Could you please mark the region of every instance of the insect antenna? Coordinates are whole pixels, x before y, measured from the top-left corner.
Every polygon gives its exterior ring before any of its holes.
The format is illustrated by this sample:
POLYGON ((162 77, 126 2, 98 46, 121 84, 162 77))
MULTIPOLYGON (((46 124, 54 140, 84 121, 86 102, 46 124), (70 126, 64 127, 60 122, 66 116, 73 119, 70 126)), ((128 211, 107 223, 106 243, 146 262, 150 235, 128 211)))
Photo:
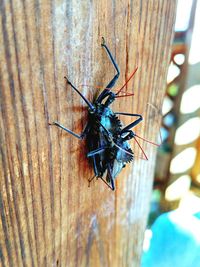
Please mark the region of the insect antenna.
POLYGON ((135 94, 133 93, 126 93, 123 95, 117 95, 116 98, 124 97, 133 96, 135 94))
POLYGON ((120 146, 118 145, 112 140, 113 144, 118 148, 124 152, 129 155, 134 156, 134 154, 124 149, 120 146))
MULTIPOLYGON (((101 89, 104 87, 102 86, 96 86, 85 84, 79 84, 80 87, 91 87, 95 89, 101 89)), ((130 93, 121 91, 121 93, 124 93, 124 95, 116 95, 115 98, 125 97, 129 96, 133 96, 134 94, 135 93, 130 93)), ((111 88, 105 88, 103 89, 111 90, 111 88)))
POLYGON ((144 138, 139 136, 136 134, 135 135, 135 136, 144 141, 151 144, 157 146, 158 147, 162 144, 158 144, 154 142, 148 140, 144 138))
MULTIPOLYGON (((136 137, 146 142, 155 146, 159 147, 161 146, 163 142, 160 128, 159 127, 159 132, 160 144, 150 141, 140 136, 138 136, 135 132, 134 134, 134 138, 138 146, 142 152, 145 158, 145 160, 148 160, 148 158, 144 150, 136 138, 136 137)), ((155 110, 156 110, 157 114, 158 112, 158 108, 156 108, 153 104, 149 103, 146 104, 148 105, 155 110)), ((159 122, 157 118, 157 123, 159 126, 159 122)), ((143 157, 142 159, 144 159, 143 157)))
POLYGON ((112 191, 113 189, 110 185, 104 178, 100 177, 99 177, 112 191))
MULTIPOLYGON (((133 93, 123 92, 122 90, 128 83, 134 75, 136 72, 138 68, 138 66, 133 72, 128 79, 120 89, 119 88, 116 94, 115 93, 116 98, 123 97, 133 96, 135 94, 133 93), (120 93, 124 93, 124 95, 119 95, 120 93)), ((81 86, 92 87, 93 87, 92 85, 82 84, 81 85, 81 86)), ((96 89, 100 89, 104 87, 102 86, 95 86, 96 89)), ((111 90, 111 88, 110 88, 106 88, 104 89, 111 90)))
POLYGON ((148 158, 144 150, 136 138, 134 137, 135 140, 137 144, 142 152, 142 154, 143 154, 145 158, 140 158, 143 159, 148 160, 148 158))
MULTIPOLYGON (((155 146, 160 147, 161 144, 158 144, 154 142, 148 140, 144 138, 139 136, 136 134, 134 134, 134 139, 142 152, 145 158, 145 160, 148 160, 148 158, 144 150, 136 138, 136 137, 142 140, 155 146)), ((142 159, 144 159, 143 157, 142 159)))
MULTIPOLYGON (((117 92, 115 95, 117 96, 115 97, 121 97, 117 95, 122 91, 122 90, 128 83, 134 75, 136 72, 138 68, 137 66, 136 68, 125 83, 117 92)), ((122 97, 129 96, 129 94, 121 96, 122 97)), ((131 95, 133 95, 132 93, 131 95)))

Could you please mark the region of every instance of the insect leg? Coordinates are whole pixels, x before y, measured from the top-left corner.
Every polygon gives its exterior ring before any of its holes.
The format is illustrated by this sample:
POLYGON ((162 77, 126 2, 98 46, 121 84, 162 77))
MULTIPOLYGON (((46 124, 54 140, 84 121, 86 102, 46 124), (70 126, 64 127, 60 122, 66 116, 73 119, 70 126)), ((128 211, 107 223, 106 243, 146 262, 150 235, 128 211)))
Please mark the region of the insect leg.
POLYGON ((111 168, 110 164, 108 164, 108 176, 110 180, 112 190, 116 190, 115 189, 114 179, 112 175, 111 168))
POLYGON ((99 177, 110 189, 114 191, 115 189, 114 178, 112 177, 111 168, 110 164, 108 164, 108 174, 107 174, 109 178, 110 182, 109 180, 110 183, 107 182, 103 177, 99 177))
POLYGON ((88 179, 88 187, 90 187, 90 184, 92 180, 96 177, 96 173, 92 178, 88 179))
POLYGON ((71 134, 79 139, 83 139, 87 134, 90 128, 90 126, 88 123, 85 128, 81 134, 77 134, 72 131, 69 129, 65 127, 59 123, 57 122, 52 122, 54 123, 49 123, 49 125, 54 125, 58 127, 71 134))
POLYGON ((107 147, 106 146, 102 146, 104 147, 101 147, 95 150, 91 151, 87 154, 87 157, 91 157, 97 154, 99 154, 103 152, 104 152, 107 147))
POLYGON ((143 117, 139 114, 124 113, 122 112, 115 112, 116 115, 125 115, 130 116, 137 117, 139 118, 135 120, 135 121, 128 125, 124 128, 122 129, 121 133, 123 133, 135 126, 140 123, 143 119, 143 117))
POLYGON ((128 113, 122 112, 113 112, 117 115, 123 115, 137 117, 143 117, 139 114, 128 113))
POLYGON ((89 185, 91 181, 96 177, 96 178, 100 178, 111 190, 115 190, 114 180, 112 176, 111 171, 110 165, 109 165, 108 169, 109 175, 108 173, 109 177, 110 180, 111 184, 111 186, 98 172, 96 163, 96 159, 93 155, 92 160, 93 158, 93 165, 95 174, 92 178, 88 180, 89 183, 89 185))
POLYGON ((105 40, 102 36, 102 47, 104 47, 106 51, 107 52, 110 59, 115 68, 115 69, 117 72, 117 73, 108 84, 101 94, 99 96, 97 99, 97 102, 101 102, 103 99, 109 95, 110 91, 109 89, 111 89, 115 84, 120 74, 120 71, 118 66, 109 49, 105 43, 105 40))
POLYGON ((101 46, 105 48, 108 54, 110 59, 116 70, 119 75, 120 73, 120 72, 119 68, 112 55, 110 51, 105 42, 104 36, 103 38, 102 36, 102 41, 101 46))
POLYGON ((90 187, 90 183, 96 176, 98 179, 99 175, 97 166, 96 159, 93 155, 92 158, 93 162, 94 176, 92 178, 88 179, 89 185, 90 187))
POLYGON ((93 110, 95 109, 93 105, 91 105, 93 104, 89 102, 81 93, 68 79, 67 77, 64 77, 69 85, 79 94, 89 107, 92 111, 93 110))

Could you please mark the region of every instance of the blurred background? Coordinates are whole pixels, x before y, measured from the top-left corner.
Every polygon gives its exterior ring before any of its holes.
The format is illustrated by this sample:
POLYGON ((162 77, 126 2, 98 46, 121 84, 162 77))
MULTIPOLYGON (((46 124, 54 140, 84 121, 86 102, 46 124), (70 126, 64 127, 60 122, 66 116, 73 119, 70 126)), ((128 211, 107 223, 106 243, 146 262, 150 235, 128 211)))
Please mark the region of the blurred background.
POLYGON ((200 0, 178 0, 174 38, 173 42, 170 66, 169 66, 166 89, 166 93, 162 109, 162 123, 161 132, 163 140, 163 144, 159 149, 157 156, 157 161, 148 225, 145 234, 145 238, 143 248, 142 267, 169 267, 176 264, 176 267, 196 267, 200 266, 200 0))

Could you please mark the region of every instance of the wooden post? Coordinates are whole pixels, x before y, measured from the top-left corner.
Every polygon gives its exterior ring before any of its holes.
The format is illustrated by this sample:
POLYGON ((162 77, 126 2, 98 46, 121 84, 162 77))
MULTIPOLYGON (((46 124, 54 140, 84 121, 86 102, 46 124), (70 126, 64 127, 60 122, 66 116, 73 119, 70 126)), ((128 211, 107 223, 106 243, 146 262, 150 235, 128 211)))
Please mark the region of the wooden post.
MULTIPOLYGON (((136 93, 134 97, 118 98, 112 106, 115 111, 134 112, 144 115, 145 119, 135 130, 150 140, 155 140, 158 130, 158 112, 153 108, 146 108, 152 105, 160 109, 164 93, 173 32, 173 27, 177 1, 156 0, 142 1, 138 0, 132 1, 70 1, 56 0, 8 1, 2 0, 0 6, 0 34, 1 38, 0 55, 0 85, 1 99, 0 122, 1 155, 0 168, 1 173, 0 184, 0 252, 1 266, 73 266, 127 266, 139 266, 145 227, 148 214, 156 151, 152 145, 145 146, 149 161, 139 160, 139 153, 136 144, 132 143, 136 156, 135 161, 124 169, 117 179, 115 192, 110 191, 100 180, 92 182, 89 189, 87 179, 92 177, 93 171, 86 157, 86 141, 80 141, 54 127, 49 127, 48 122, 57 121, 76 132, 80 133, 87 120, 87 112, 85 104, 76 93, 72 91, 63 78, 66 74, 88 99, 92 100, 101 91, 95 86, 105 86, 115 73, 105 52, 100 45, 102 36, 104 36, 122 72, 116 88, 120 87, 137 65, 138 70, 134 78, 128 83, 127 91, 136 93), (93 85, 93 87, 82 86, 82 84, 93 85)), ((131 118, 123 118, 124 124, 130 123, 131 118)))

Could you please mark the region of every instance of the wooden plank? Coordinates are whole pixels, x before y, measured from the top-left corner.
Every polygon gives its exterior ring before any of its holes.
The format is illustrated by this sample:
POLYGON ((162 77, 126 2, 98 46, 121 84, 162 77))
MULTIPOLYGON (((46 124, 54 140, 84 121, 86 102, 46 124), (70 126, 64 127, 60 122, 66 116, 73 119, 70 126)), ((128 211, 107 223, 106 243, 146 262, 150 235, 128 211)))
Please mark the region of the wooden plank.
MULTIPOLYGON (((104 86, 114 76, 114 70, 101 46, 101 36, 104 36, 120 67, 121 73, 117 89, 121 86, 136 66, 140 69, 128 86, 128 90, 135 93, 134 97, 120 98, 113 105, 114 110, 143 114, 146 120, 136 130, 150 140, 155 140, 158 130, 157 115, 152 108, 147 109, 148 102, 160 109, 163 98, 173 30, 176 1, 153 0, 145 1, 65 1, 59 0, 8 1, 2 0, 0 7, 0 34, 1 38, 0 67, 1 110, 0 117, 1 158, 0 203, 1 213, 0 236, 0 257, 2 266, 135 266, 139 266, 144 232, 149 206, 156 151, 152 146, 146 146, 146 152, 150 158, 149 162, 137 159, 118 176, 116 192, 112 192, 100 181, 94 181, 89 189, 87 179, 93 176, 93 171, 86 158, 86 144, 53 127, 48 127, 48 122, 56 120, 79 133, 87 120, 86 106, 64 81, 63 76, 68 75, 73 83, 77 85, 86 97, 91 100, 99 93, 98 89, 80 86, 83 84, 104 86)), ((122 117, 124 125, 132 120, 122 117)), ((137 146, 132 142, 137 155, 137 146)))

